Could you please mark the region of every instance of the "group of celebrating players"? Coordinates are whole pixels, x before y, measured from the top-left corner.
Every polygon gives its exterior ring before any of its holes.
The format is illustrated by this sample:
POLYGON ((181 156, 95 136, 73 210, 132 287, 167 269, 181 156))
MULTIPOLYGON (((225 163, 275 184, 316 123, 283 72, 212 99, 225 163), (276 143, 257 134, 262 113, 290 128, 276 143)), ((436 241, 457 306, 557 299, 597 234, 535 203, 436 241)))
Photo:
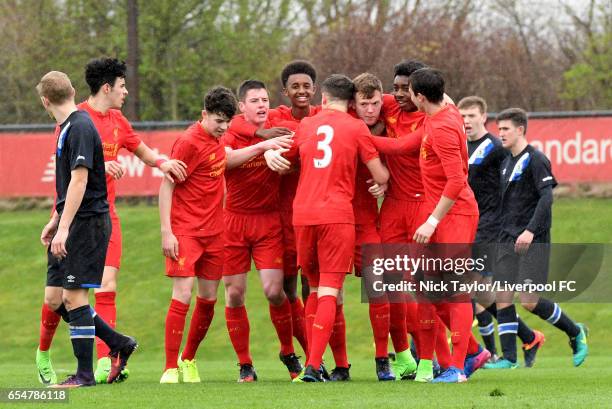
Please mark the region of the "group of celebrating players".
MULTIPOLYGON (((522 109, 512 108, 499 113, 497 122, 501 140, 486 131, 486 103, 480 97, 465 97, 456 106, 446 94, 442 73, 412 59, 394 66, 393 94, 384 94, 380 79, 366 72, 353 79, 335 73, 321 83, 322 105, 311 105, 317 89, 315 68, 307 61, 292 61, 281 72, 282 91, 292 104, 271 109, 265 84, 256 80, 243 81, 235 95, 225 87, 214 87, 206 94, 201 118, 178 137, 167 160, 156 154, 141 141, 120 111, 127 95, 124 63, 112 58, 93 59, 85 69, 91 96, 76 107, 73 88, 64 73, 49 72, 37 87, 44 107, 57 119, 57 196, 54 214, 40 237, 49 250, 49 267, 36 361, 41 382, 67 388, 122 381, 128 376, 127 360, 137 345, 134 339, 116 332, 116 284, 121 255, 121 230, 115 207, 115 181, 124 175, 116 154, 124 147, 164 173, 159 195, 162 247, 166 260, 166 275, 172 279, 172 295, 165 323, 165 367, 160 383, 201 382, 194 357, 212 322, 220 280, 224 280, 226 328, 240 365, 239 383, 258 380, 249 348, 249 321, 245 303, 247 276, 253 260, 269 305, 269 314, 280 343, 279 357, 294 382, 350 381, 342 287, 348 272, 365 277, 371 269, 363 245, 381 243, 505 243, 481 279, 492 273, 516 280, 549 266, 547 257, 529 258, 530 243, 550 243, 552 189, 556 184, 546 157, 526 142, 527 115, 522 109), (73 348, 79 363, 77 374, 58 385, 48 350, 61 317, 69 323, 73 348), (106 231, 86 247, 74 238, 81 223, 83 232, 106 231), (198 291, 185 346, 180 351, 194 284, 198 291), (77 172, 88 172, 79 203, 74 202, 77 172), (328 344, 332 351, 336 367, 328 374, 322 359, 328 344), (294 337, 307 357, 304 367, 295 352, 294 337), (92 362, 93 340, 97 336, 98 363, 94 373, 92 362), (95 308, 88 307, 87 288, 95 288, 95 308), (103 153, 102 179, 94 158, 103 153), (298 271, 301 277, 303 304, 298 293, 298 271), (377 199, 385 196, 379 212, 377 199)), ((478 368, 516 368, 516 335, 524 342, 525 366, 532 366, 545 336, 529 327, 517 316, 511 292, 473 299, 468 293, 433 301, 407 294, 392 301, 383 293, 369 299, 369 315, 374 338, 376 374, 379 380, 412 379, 418 382, 448 383, 465 382, 478 368), (486 349, 475 340, 471 330, 475 312, 486 349), (497 357, 493 319, 497 318, 503 356, 497 357), (394 362, 389 362, 388 337, 394 346, 394 362)), ((568 334, 575 366, 581 365, 588 353, 585 326, 573 322, 557 304, 532 294, 518 294, 524 307, 568 334)))

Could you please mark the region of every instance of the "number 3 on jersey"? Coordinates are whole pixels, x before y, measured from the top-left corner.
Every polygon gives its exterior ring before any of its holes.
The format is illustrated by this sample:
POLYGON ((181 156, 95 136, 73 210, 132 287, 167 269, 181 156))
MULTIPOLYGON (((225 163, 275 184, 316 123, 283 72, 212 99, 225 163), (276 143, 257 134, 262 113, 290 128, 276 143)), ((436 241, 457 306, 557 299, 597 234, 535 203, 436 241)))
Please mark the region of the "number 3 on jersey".
POLYGON ((317 150, 323 151, 323 157, 320 159, 313 159, 315 168, 324 168, 328 166, 331 162, 332 158, 332 150, 329 144, 330 144, 332 140, 334 135, 334 131, 332 127, 328 125, 321 125, 317 130, 317 136, 322 134, 325 136, 323 140, 317 143, 317 150))

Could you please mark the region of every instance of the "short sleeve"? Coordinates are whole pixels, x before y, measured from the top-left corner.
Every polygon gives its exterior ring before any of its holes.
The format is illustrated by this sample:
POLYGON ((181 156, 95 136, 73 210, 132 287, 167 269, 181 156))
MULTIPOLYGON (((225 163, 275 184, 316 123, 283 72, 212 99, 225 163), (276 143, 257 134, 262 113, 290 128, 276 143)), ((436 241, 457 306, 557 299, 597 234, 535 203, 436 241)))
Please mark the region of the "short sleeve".
POLYGON ((122 147, 126 148, 129 152, 134 152, 142 142, 141 138, 137 134, 134 130, 132 126, 125 116, 119 111, 117 111, 117 115, 120 123, 121 123, 121 128, 123 133, 122 138, 122 147))
MULTIPOLYGON (((199 163, 199 159, 198 150, 193 146, 189 142, 183 138, 178 138, 175 142, 172 148, 170 155, 171 159, 175 159, 183 161, 186 165, 186 171, 188 177, 196 168, 199 163)), ((180 183, 179 179, 175 179, 176 183, 180 183)))
POLYGON ((71 171, 80 166, 85 167, 89 169, 93 169, 94 163, 94 150, 96 139, 100 139, 100 137, 93 125, 77 122, 72 125, 69 134, 69 158, 71 171))
POLYGON ((544 155, 537 151, 535 151, 531 163, 531 168, 533 180, 535 185, 539 190, 544 188, 548 186, 552 186, 553 188, 558 184, 554 177, 551 170, 551 166, 550 162, 544 155))

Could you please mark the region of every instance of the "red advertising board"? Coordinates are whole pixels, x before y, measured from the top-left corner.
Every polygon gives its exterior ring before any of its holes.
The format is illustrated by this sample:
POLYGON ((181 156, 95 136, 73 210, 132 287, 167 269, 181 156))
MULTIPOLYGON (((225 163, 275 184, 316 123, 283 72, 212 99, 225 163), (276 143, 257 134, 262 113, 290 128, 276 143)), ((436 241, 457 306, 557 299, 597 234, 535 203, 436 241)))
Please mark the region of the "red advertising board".
MULTIPOLYGON (((561 183, 592 182, 612 182, 612 116, 600 117, 558 118, 542 118, 530 119, 528 127, 528 138, 531 144, 545 153, 551 161, 554 174, 561 183)), ((52 196, 54 191, 54 154, 55 142, 52 132, 0 132, 0 197, 29 197, 52 196)), ((142 196, 157 195, 161 177, 160 170, 148 167, 126 150, 119 152, 119 160, 127 169, 126 175, 116 184, 118 196, 142 196)), ((168 154, 175 139, 183 130, 164 130, 142 131, 138 133, 143 141, 153 149, 164 154, 168 154)), ((495 122, 491 122, 488 127, 492 133, 496 132, 495 122)))

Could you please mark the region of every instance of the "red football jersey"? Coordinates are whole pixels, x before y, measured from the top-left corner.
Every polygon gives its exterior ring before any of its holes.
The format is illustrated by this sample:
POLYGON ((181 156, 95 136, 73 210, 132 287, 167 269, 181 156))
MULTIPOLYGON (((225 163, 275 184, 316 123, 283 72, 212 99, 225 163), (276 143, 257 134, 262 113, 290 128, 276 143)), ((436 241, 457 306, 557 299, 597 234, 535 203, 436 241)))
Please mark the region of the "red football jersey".
MULTIPOLYGON (((281 176, 279 190, 279 206, 280 210, 291 213, 299 178, 299 173, 298 171, 281 176)), ((285 127, 295 132, 301 120, 293 117, 291 108, 280 104, 277 108, 269 110, 268 119, 265 126, 266 128, 275 127, 285 127)), ((232 128, 235 133, 245 136, 254 136, 257 127, 244 119, 244 116, 238 114, 232 121, 232 128)), ((321 105, 310 107, 309 117, 314 115, 321 111, 321 105)))
POLYGON ((293 225, 312 225, 342 223, 354 223, 352 201, 354 194, 358 159, 365 163, 379 156, 374 147, 369 130, 363 121, 354 118, 347 113, 334 110, 324 110, 315 116, 303 119, 296 131, 292 148, 287 154, 288 160, 295 160, 299 154, 300 164, 300 176, 293 207, 293 225))
MULTIPOLYGON (((386 164, 390 174, 389 188, 386 195, 395 199, 404 200, 423 200, 423 185, 421 181, 421 171, 419 167, 419 157, 418 152, 386 157, 386 164)), ((424 124, 425 114, 419 111, 411 112, 403 111, 393 96, 388 94, 384 94, 381 115, 385 122, 387 137, 394 138, 401 138, 406 135, 413 132, 424 124)))
POLYGON ((171 154, 171 158, 181 160, 187 164, 187 178, 182 183, 175 179, 176 183, 173 194, 171 213, 171 220, 172 230, 175 235, 196 236, 208 236, 221 233, 224 228, 223 219, 224 174, 226 162, 226 155, 223 142, 206 132, 198 121, 187 129, 174 143, 171 154))
MULTIPOLYGON (((281 210, 288 212, 292 212, 293 201, 296 193, 299 179, 299 171, 297 171, 281 176, 279 195, 280 205, 281 210)), ((302 119, 296 119, 292 114, 291 108, 284 105, 277 106, 277 108, 270 110, 269 117, 271 127, 285 127, 295 131, 300 123, 302 119)), ((311 106, 308 116, 309 117, 313 116, 321 111, 321 105, 311 106)))
MULTIPOLYGON (((226 171, 226 183, 227 193, 225 206, 227 210, 239 213, 260 213, 278 210, 280 175, 269 169, 263 154, 252 158, 240 166, 226 171)), ((242 118, 234 118, 228 130, 222 137, 224 144, 235 150, 253 145, 262 140, 252 134, 248 135, 236 132, 241 121, 245 121, 243 115, 237 115, 242 118)))
POLYGON ((478 215, 478 206, 473 193, 468 183, 468 167, 467 140, 461 115, 454 105, 450 104, 432 116, 428 116, 424 125, 424 132, 421 144, 419 161, 421 169, 423 184, 425 188, 425 210, 429 212, 433 211, 442 195, 456 201, 448 214, 478 215))
MULTIPOLYGON (((104 161, 116 161, 119 149, 125 148, 131 152, 135 151, 142 141, 135 132, 127 119, 120 110, 114 109, 109 109, 105 115, 100 112, 95 110, 89 105, 86 100, 76 106, 81 110, 88 112, 100 136, 103 147, 104 161)), ((114 205, 116 195, 115 186, 115 179, 107 173, 106 177, 108 201, 111 206, 114 205)))

